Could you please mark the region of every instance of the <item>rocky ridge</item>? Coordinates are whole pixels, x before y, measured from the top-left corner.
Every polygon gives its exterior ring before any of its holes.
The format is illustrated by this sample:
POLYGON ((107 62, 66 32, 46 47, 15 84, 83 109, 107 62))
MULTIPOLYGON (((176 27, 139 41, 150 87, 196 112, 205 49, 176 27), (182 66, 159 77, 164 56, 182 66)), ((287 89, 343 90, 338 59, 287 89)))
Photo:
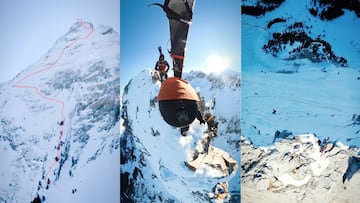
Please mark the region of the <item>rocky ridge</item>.
POLYGON ((303 134, 290 139, 285 139, 275 143, 273 147, 255 147, 244 137, 241 138, 241 198, 242 202, 347 202, 358 202, 358 198, 355 194, 360 186, 360 174, 358 172, 360 168, 360 163, 359 148, 355 148, 344 145, 338 142, 330 142, 326 145, 322 142, 313 134, 303 134))

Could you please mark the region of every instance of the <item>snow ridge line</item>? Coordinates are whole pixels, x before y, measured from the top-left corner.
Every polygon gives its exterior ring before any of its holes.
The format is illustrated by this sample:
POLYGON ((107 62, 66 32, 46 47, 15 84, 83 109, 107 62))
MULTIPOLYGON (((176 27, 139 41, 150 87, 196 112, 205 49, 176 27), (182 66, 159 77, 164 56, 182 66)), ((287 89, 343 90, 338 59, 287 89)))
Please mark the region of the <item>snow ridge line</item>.
POLYGON ((61 126, 61 130, 60 134, 58 138, 58 144, 55 161, 50 165, 46 174, 43 178, 44 180, 48 180, 48 176, 49 174, 52 170, 55 165, 59 162, 60 158, 61 144, 61 140, 64 133, 64 131, 66 120, 64 113, 65 103, 62 101, 55 98, 49 97, 42 94, 38 88, 39 87, 33 86, 20 85, 18 84, 29 78, 33 76, 50 70, 54 68, 62 58, 66 50, 73 46, 78 41, 87 39, 92 34, 94 30, 91 26, 87 26, 83 21, 84 20, 80 19, 78 21, 81 25, 81 26, 87 30, 90 30, 86 36, 80 37, 76 39, 68 45, 63 48, 58 58, 52 63, 47 67, 31 73, 25 76, 16 82, 13 86, 14 88, 33 89, 39 97, 40 97, 46 100, 59 104, 61 107, 61 116, 62 120, 60 124, 61 126))

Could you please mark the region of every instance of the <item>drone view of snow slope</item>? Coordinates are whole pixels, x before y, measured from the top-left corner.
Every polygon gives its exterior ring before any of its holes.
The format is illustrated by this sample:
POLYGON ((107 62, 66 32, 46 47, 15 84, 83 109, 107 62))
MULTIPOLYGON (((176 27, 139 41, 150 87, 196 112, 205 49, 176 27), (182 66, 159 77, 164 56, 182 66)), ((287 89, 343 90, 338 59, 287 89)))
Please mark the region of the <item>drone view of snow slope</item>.
POLYGON ((281 138, 290 137, 304 133, 315 133, 320 140, 329 137, 331 142, 339 141, 347 145, 360 147, 360 92, 358 88, 360 84, 360 1, 285 1, 281 0, 273 1, 261 1, 243 0, 242 5, 242 113, 241 121, 242 135, 246 136, 256 146, 269 146, 281 138))
POLYGON ((51 49, 35 63, 18 74, 13 80, 0 85, 0 152, 1 156, 0 175, 0 202, 31 202, 36 198, 48 202, 120 202, 119 165, 119 118, 120 114, 119 85, 119 57, 119 35, 110 27, 102 25, 95 27, 89 22, 76 22, 67 33, 59 38, 51 49), (61 105, 46 98, 64 102, 64 121, 62 117, 61 105), (39 89, 38 93, 32 88, 16 88, 20 86, 35 87, 39 89), (29 74, 33 74, 18 84, 16 83, 29 74), (46 71, 38 72, 48 67, 52 67, 46 71))
MULTIPOLYGON (((212 202, 210 193, 214 194, 214 186, 219 182, 228 182, 232 202, 240 202, 240 177, 239 170, 227 176, 219 177, 216 170, 208 170, 209 168, 193 171, 186 167, 185 162, 192 160, 196 145, 200 140, 207 128, 196 119, 190 126, 190 133, 186 136, 181 136, 178 128, 171 127, 163 119, 158 108, 157 96, 161 86, 160 81, 152 82, 152 70, 144 70, 129 81, 122 91, 121 104, 121 136, 120 140, 121 146, 121 201, 148 202, 212 202)), ((198 71, 185 72, 182 77, 191 84, 204 100, 209 112, 215 115, 219 123, 217 135, 212 141, 212 145, 225 151, 240 164, 240 73, 230 70, 218 75, 205 73, 198 71)))

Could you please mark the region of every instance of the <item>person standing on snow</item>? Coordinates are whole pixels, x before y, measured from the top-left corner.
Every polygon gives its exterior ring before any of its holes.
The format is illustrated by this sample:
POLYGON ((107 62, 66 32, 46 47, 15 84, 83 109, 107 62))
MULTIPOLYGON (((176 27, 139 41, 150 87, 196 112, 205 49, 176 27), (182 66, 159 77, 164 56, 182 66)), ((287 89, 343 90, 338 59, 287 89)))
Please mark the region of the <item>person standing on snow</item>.
POLYGON ((159 59, 156 63, 155 66, 155 70, 159 71, 160 75, 160 79, 161 83, 167 79, 168 77, 167 73, 169 69, 169 65, 167 61, 165 59, 163 53, 162 55, 161 47, 158 48, 158 49, 160 53, 159 59))

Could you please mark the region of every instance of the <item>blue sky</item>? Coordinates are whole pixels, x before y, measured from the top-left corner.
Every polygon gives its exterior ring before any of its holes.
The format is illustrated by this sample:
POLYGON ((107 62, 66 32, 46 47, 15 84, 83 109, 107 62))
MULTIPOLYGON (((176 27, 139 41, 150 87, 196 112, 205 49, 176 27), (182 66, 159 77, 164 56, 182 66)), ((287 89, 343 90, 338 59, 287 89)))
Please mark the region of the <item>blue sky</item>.
MULTIPOLYGON (((240 71, 240 13, 241 1, 237 0, 218 1, 214 0, 196 0, 192 24, 188 36, 187 51, 185 57, 184 71, 187 72, 191 70, 208 70, 215 66, 219 70, 222 68, 231 68, 240 71)), ((125 0, 121 0, 120 20, 121 38, 120 44, 121 48, 120 61, 120 75, 121 85, 125 85, 131 78, 143 70, 149 68, 154 68, 155 63, 158 58, 158 52, 157 47, 161 45, 164 51, 170 46, 170 38, 168 20, 165 14, 160 7, 155 6, 147 7, 152 3, 163 3, 163 0, 145 0, 139 1, 125 0)), ((168 54, 165 57, 169 63, 172 62, 168 54)))
POLYGON ((50 49, 58 38, 69 30, 72 24, 76 23, 78 18, 83 20, 91 23, 95 26, 102 24, 108 25, 112 27, 118 32, 120 31, 120 0, 77 0, 73 1, 69 0, 54 1, 42 0, 33 0, 29 1, 19 0, 0 0, 0 24, 1 30, 0 45, 0 53, 1 57, 0 64, 0 84, 12 79, 20 72, 35 62, 50 49))

